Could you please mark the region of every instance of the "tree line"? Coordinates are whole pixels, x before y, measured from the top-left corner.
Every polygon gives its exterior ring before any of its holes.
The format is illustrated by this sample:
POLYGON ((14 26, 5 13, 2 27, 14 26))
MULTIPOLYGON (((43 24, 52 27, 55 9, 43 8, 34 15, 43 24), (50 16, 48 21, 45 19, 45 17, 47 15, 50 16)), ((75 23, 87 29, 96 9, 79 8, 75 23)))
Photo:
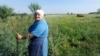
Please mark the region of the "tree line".
MULTIPOLYGON (((4 19, 8 17, 9 16, 22 15, 27 15, 27 13, 21 13, 19 14, 14 12, 14 9, 6 5, 2 5, 1 7, 0 5, 0 18, 4 19)), ((41 9, 41 6, 37 3, 31 3, 28 7, 32 13, 33 14, 36 10, 41 9)))
MULTIPOLYGON (((2 5, 1 7, 0 5, 0 18, 2 18, 3 19, 8 17, 9 16, 14 16, 19 15, 24 16, 22 15, 27 15, 27 13, 21 13, 19 14, 14 12, 14 9, 6 5, 2 5)), ((41 9, 41 6, 37 3, 31 3, 28 7, 32 13, 33 14, 37 9, 41 9)), ((91 12, 88 14, 100 14, 100 9, 98 9, 97 12, 91 12)))

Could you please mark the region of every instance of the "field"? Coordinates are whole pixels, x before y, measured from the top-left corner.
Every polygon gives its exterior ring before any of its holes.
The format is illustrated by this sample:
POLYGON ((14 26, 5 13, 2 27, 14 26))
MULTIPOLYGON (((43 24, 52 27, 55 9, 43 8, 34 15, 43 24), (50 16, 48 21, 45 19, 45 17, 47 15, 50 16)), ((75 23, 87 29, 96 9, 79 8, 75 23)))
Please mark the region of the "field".
MULTIPOLYGON (((76 17, 76 15, 46 15, 45 18, 48 24, 49 28, 49 34, 48 38, 49 42, 49 52, 48 56, 100 56, 100 15, 98 14, 90 14, 92 15, 85 14, 84 17, 76 17)), ((15 35, 17 31, 18 32, 21 34, 26 36, 27 34, 27 30, 28 28, 33 22, 32 16, 28 15, 29 16, 15 16, 9 17, 5 20, 0 19, 0 56, 16 56, 18 54, 20 56, 27 56, 28 52, 27 54, 28 39, 24 40, 19 40, 18 47, 18 53, 17 51, 17 47, 15 35)))

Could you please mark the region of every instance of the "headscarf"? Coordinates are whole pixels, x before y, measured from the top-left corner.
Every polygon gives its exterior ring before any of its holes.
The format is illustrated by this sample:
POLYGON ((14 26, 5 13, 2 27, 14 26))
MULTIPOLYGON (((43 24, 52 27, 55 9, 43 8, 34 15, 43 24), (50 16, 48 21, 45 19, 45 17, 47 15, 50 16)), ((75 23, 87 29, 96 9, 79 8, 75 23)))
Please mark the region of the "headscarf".
POLYGON ((37 10, 35 11, 41 14, 41 16, 44 16, 44 11, 42 10, 37 10))

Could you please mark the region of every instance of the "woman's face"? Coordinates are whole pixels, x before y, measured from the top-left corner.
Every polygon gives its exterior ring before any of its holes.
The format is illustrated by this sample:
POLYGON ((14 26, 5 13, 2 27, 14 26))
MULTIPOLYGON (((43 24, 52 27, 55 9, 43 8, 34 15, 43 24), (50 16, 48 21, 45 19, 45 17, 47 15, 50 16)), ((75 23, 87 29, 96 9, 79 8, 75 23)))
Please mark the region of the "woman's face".
POLYGON ((34 14, 35 20, 40 20, 42 17, 40 13, 37 12, 34 14))

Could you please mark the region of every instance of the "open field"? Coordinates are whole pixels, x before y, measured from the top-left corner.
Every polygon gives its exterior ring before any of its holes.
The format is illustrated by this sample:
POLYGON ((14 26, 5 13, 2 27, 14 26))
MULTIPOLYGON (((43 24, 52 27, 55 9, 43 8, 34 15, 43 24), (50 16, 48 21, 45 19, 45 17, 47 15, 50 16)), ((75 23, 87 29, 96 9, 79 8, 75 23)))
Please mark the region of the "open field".
MULTIPOLYGON (((100 14, 95 15, 93 14, 91 15, 84 15, 84 17, 76 17, 76 15, 46 15, 45 17, 47 22, 49 26, 49 34, 48 38, 49 40, 49 55, 47 56, 100 56, 100 14)), ((16 40, 15 36, 16 32, 20 32, 18 33, 25 35, 27 34, 27 30, 29 26, 33 23, 33 20, 31 16, 14 16, 12 17, 8 17, 5 21, 1 20, 0 21, 0 56, 16 56, 17 52, 16 51, 16 40)), ((18 48, 18 52, 19 56, 27 56, 27 49, 28 43, 28 39, 24 40, 19 40, 18 48)))

